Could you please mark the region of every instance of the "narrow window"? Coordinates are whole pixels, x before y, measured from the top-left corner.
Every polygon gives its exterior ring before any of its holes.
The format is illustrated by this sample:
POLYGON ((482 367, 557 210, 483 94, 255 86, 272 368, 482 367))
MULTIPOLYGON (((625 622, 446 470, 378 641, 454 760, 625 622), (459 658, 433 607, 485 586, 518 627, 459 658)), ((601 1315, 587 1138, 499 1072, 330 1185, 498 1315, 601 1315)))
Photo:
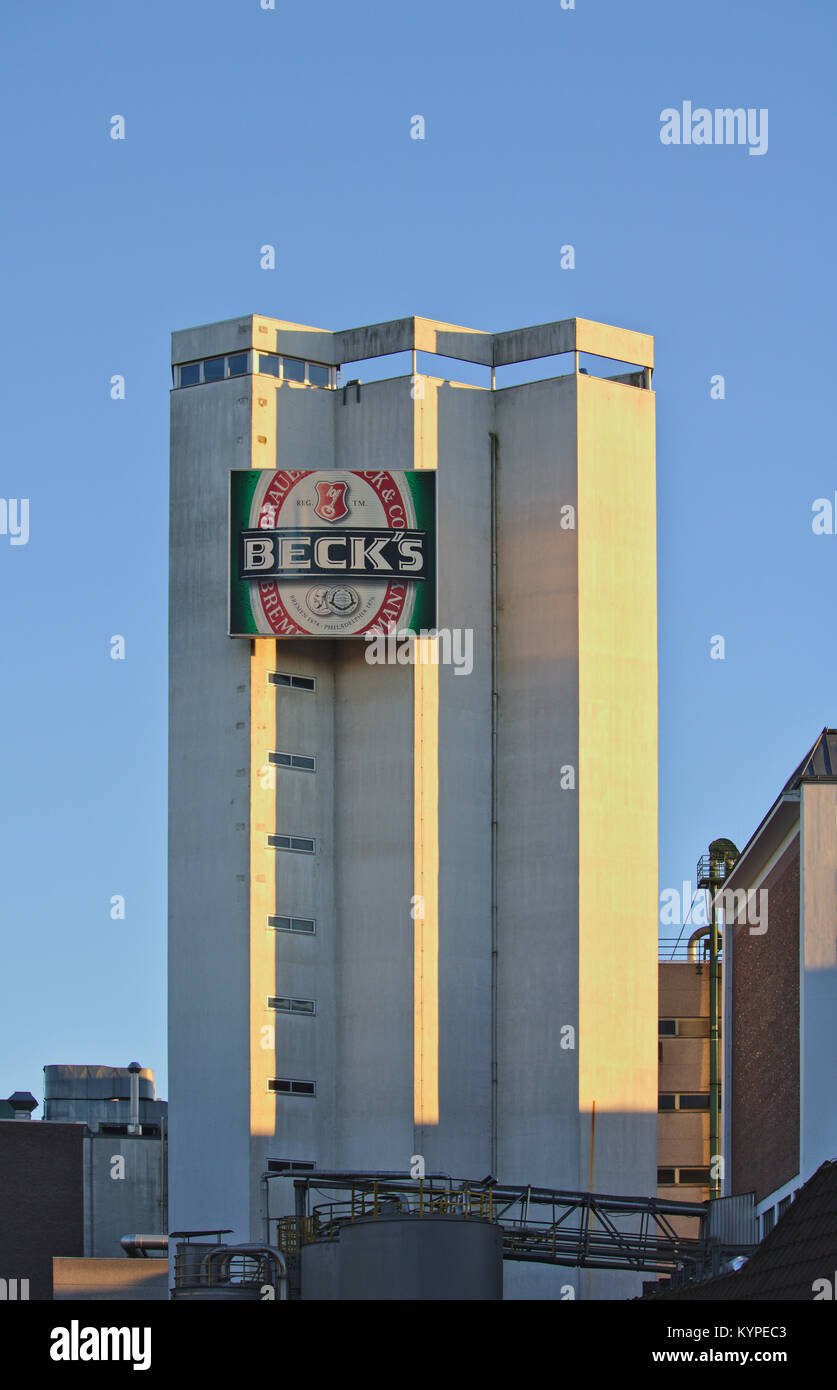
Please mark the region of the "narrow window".
POLYGON ((281 687, 312 691, 316 690, 316 678, 277 672, 268 672, 268 683, 281 687))
POLYGON ((279 996, 268 996, 267 1007, 276 1011, 280 1012, 313 1016, 316 1012, 316 1004, 314 1000, 301 999, 279 996))
POLYGON ((267 1081, 268 1090, 282 1094, 312 1096, 316 1095, 316 1085, 314 1081, 285 1078, 274 1078, 267 1081))
POLYGON ((277 766, 312 772, 316 771, 316 760, 314 756, 272 751, 268 753, 268 762, 277 766))
POLYGON ((280 850, 314 854, 316 850, 316 844, 314 839, 309 837, 293 836, 278 834, 268 834, 267 839, 268 847, 280 850))
POLYGON ((710 1099, 708 1093, 696 1094, 682 1093, 679 1097, 679 1108, 682 1110, 708 1110, 710 1099))
POLYGON ((316 920, 286 915, 268 915, 267 922, 268 927, 279 930, 312 935, 316 933, 316 920))

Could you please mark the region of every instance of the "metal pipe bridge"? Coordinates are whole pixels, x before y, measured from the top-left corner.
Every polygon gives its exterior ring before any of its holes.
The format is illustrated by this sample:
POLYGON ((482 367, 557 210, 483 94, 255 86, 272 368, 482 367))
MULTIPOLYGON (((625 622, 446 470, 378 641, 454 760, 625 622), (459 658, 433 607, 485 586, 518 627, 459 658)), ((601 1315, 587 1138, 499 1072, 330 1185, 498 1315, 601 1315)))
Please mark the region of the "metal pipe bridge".
POLYGON ((274 1220, 277 1224, 277 1244, 293 1258, 309 1241, 336 1240, 342 1227, 353 1222, 395 1217, 422 1219, 445 1216, 493 1222, 503 1227, 503 1259, 564 1266, 666 1274, 693 1277, 708 1269, 717 1270, 725 1259, 751 1252, 755 1245, 710 1234, 710 1204, 531 1187, 505 1186, 490 1177, 477 1182, 434 1172, 417 1179, 395 1172, 313 1172, 305 1175, 273 1172, 262 1175, 266 1231, 274 1220), (294 1179, 296 1215, 272 1219, 269 1214, 269 1180, 281 1176, 294 1179), (674 1223, 687 1217, 700 1222, 697 1235, 685 1236, 674 1223))

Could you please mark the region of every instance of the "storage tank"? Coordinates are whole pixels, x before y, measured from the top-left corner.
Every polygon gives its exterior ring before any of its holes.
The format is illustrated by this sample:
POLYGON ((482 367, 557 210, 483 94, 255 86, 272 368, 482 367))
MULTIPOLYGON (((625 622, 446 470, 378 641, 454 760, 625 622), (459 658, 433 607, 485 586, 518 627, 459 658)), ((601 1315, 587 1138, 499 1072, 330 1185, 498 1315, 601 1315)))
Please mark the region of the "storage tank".
POLYGON ((341 1226, 337 1239, 303 1245, 301 1252, 301 1296, 303 1300, 447 1300, 501 1300, 503 1295, 503 1234, 501 1226, 484 1220, 454 1216, 403 1216, 363 1219, 341 1226))

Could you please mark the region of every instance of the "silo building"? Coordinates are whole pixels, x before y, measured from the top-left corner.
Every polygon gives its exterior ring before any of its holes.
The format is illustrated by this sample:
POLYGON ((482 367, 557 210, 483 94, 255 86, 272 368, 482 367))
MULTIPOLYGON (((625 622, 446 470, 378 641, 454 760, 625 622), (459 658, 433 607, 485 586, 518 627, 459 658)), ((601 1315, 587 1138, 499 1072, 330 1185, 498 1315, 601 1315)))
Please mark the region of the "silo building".
MULTIPOLYGON (((577 318, 494 334, 414 317, 335 333, 253 314, 173 334, 171 417, 169 965, 171 1229, 230 1229, 230 1242, 263 1237, 265 1172, 416 1170, 572 1190, 654 1196, 657 1164, 657 738, 655 427, 651 337, 577 318)), ((505 1297, 623 1297, 640 1290, 640 1276, 506 1263, 505 1297)), ((291 1181, 270 1183, 270 1217, 294 1210, 291 1181)))

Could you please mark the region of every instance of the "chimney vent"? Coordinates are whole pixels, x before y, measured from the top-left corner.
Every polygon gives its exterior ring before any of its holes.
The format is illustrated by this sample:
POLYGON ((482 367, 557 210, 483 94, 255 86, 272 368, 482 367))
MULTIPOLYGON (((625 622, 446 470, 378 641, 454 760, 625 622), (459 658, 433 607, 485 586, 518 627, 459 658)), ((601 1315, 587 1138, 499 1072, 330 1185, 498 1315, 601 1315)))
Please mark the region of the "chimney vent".
POLYGON ((32 1112, 39 1104, 30 1092, 15 1091, 8 1099, 8 1103, 14 1111, 14 1120, 29 1120, 32 1112))

